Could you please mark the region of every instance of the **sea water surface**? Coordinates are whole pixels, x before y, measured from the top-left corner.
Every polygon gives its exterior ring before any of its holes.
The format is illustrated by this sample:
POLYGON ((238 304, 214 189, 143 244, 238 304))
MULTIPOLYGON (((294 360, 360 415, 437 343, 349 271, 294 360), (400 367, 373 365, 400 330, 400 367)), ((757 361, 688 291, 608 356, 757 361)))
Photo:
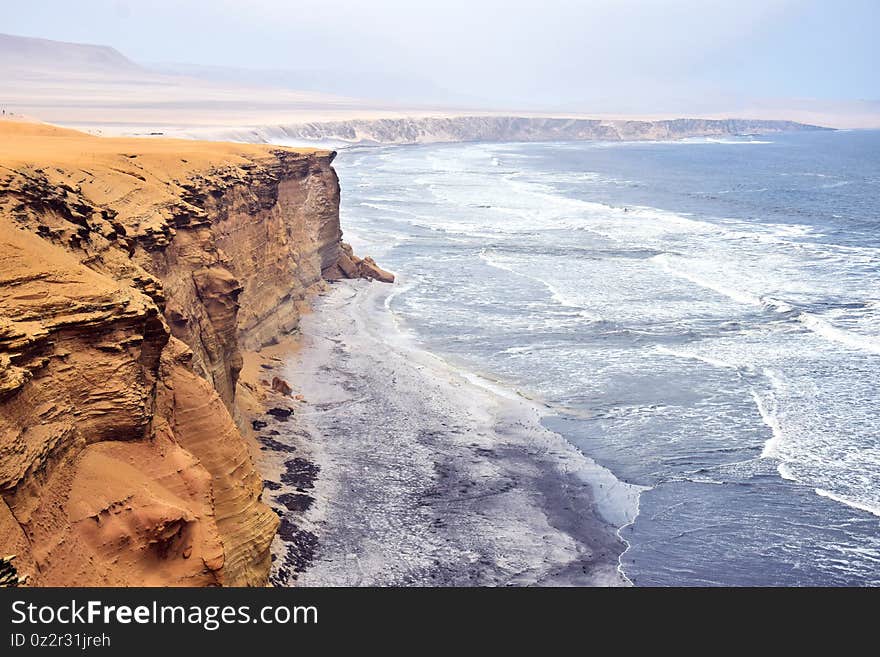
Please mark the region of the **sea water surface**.
POLYGON ((343 189, 342 222, 359 251, 372 254, 400 277, 389 307, 421 344, 464 369, 488 376, 549 405, 545 424, 625 481, 644 486, 638 518, 620 532, 629 545, 620 567, 636 585, 880 585, 880 132, 852 131, 657 143, 464 144, 346 150, 335 160, 343 189))

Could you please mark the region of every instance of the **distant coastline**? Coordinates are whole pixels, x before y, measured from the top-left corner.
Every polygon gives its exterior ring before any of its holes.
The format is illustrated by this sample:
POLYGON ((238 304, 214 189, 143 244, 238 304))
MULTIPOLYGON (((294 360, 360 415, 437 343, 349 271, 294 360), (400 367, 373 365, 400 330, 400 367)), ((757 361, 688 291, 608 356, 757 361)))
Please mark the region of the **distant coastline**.
POLYGON ((328 121, 322 120, 288 124, 230 127, 172 128, 167 132, 155 132, 155 127, 115 127, 113 131, 129 135, 146 136, 160 135, 189 138, 254 143, 270 143, 288 146, 318 144, 335 148, 353 146, 480 142, 627 141, 672 141, 691 138, 751 136, 808 131, 829 131, 835 128, 783 120, 685 118, 656 120, 597 119, 506 115, 408 116, 383 118, 366 115, 362 118, 328 121))
POLYGON ((520 142, 559 141, 616 141, 675 140, 699 137, 740 136, 834 129, 791 121, 739 119, 700 119, 686 118, 654 121, 508 116, 458 116, 314 122, 280 127, 274 132, 290 139, 308 141, 337 141, 356 144, 377 144, 381 145, 434 143, 515 141, 520 142))

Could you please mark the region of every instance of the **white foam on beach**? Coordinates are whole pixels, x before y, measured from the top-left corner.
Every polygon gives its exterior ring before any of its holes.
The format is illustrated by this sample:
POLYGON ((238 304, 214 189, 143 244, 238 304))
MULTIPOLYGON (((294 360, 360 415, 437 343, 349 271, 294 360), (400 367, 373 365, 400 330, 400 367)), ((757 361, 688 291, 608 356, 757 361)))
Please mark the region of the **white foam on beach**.
POLYGON ((798 316, 799 321, 812 331, 828 340, 845 346, 849 348, 875 354, 880 354, 880 339, 861 335, 835 327, 828 322, 808 312, 801 312, 798 316))
MULTIPOLYGON (((634 586, 632 579, 627 575, 623 564, 625 556, 632 548, 632 543, 623 536, 624 531, 634 524, 640 512, 640 508, 641 494, 635 498, 635 507, 632 519, 618 528, 616 533, 618 537, 625 546, 625 548, 618 557, 617 572, 622 579, 630 585, 634 586)), ((650 490, 650 487, 645 487, 645 490, 650 490)))
POLYGON ((777 373, 765 368, 763 372, 771 384, 771 389, 762 396, 755 389, 751 390, 751 395, 757 407, 759 414, 763 421, 771 429, 771 437, 765 442, 760 458, 778 458, 780 447, 786 436, 780 423, 778 415, 778 403, 775 392, 781 385, 781 379, 777 373))
MULTIPOLYGON (((649 487, 624 482, 616 477, 610 470, 598 464, 572 445, 561 436, 541 427, 545 431, 558 439, 558 445, 575 457, 578 463, 577 471, 581 479, 590 484, 597 507, 604 520, 619 529, 633 522, 638 515, 640 494, 649 487)), ((536 424, 540 426, 540 418, 547 414, 546 405, 531 399, 520 392, 495 379, 453 365, 441 357, 431 354, 438 360, 473 385, 487 391, 497 397, 502 398, 526 408, 534 416, 536 424)))
POLYGON ((395 330, 395 334, 384 336, 419 360, 434 363, 453 375, 460 377, 476 387, 485 391, 497 398, 506 400, 531 414, 539 433, 553 437, 554 447, 568 453, 573 462, 578 464, 576 470, 582 480, 590 484, 598 510, 607 523, 619 528, 633 522, 638 514, 638 502, 640 494, 648 487, 622 482, 611 471, 595 462, 558 434, 543 427, 540 419, 548 414, 547 405, 532 399, 499 380, 452 363, 439 355, 422 349, 416 345, 416 336, 401 316, 392 309, 392 300, 412 289, 417 282, 404 279, 397 281, 386 293, 382 303, 395 330))
MULTIPOLYGON (((474 441, 479 435, 483 441, 492 436, 492 432, 486 434, 481 427, 494 427, 500 445, 522 445, 539 455, 540 463, 553 465, 545 474, 558 470, 560 476, 572 476, 588 485, 598 517, 609 525, 609 531, 619 532, 619 528, 632 523, 638 513, 639 496, 646 488, 627 483, 617 478, 611 471, 595 462, 561 436, 543 426, 541 418, 553 412, 538 400, 531 399, 515 388, 499 380, 452 362, 419 346, 413 333, 406 328, 405 321, 393 311, 392 298, 405 292, 410 283, 403 279, 403 287, 355 284, 340 285, 337 294, 345 294, 349 288, 359 287, 356 304, 356 322, 362 334, 382 343, 389 349, 388 359, 407 363, 435 386, 448 391, 449 401, 437 401, 441 404, 450 403, 462 412, 452 419, 458 422, 467 417, 476 419, 474 441), (390 312, 375 312, 383 308, 390 312)), ((600 580, 606 583, 629 582, 621 569, 620 579, 600 580)), ((547 522, 539 518, 536 523, 547 522)))
MULTIPOLYGON (((594 498, 601 515, 609 523, 619 528, 633 522, 638 514, 638 497, 647 487, 627 483, 620 480, 609 470, 601 466, 584 454, 561 436, 543 427, 540 422, 541 417, 548 414, 546 405, 529 397, 498 380, 451 363, 440 355, 421 350, 413 344, 415 334, 407 329, 405 321, 392 311, 391 316, 395 326, 400 332, 396 340, 408 350, 417 351, 420 359, 427 359, 439 365, 453 375, 458 376, 495 397, 515 404, 532 415, 536 426, 545 434, 554 436, 555 446, 569 453, 578 464, 577 471, 582 480, 590 484, 594 494, 594 498)), ((392 296, 401 293, 396 291, 385 299, 384 306, 389 309, 392 296)))
POLYGON ((880 506, 876 505, 867 504, 851 498, 839 495, 823 489, 815 488, 814 490, 817 495, 828 498, 856 509, 868 512, 876 516, 880 516, 880 506))

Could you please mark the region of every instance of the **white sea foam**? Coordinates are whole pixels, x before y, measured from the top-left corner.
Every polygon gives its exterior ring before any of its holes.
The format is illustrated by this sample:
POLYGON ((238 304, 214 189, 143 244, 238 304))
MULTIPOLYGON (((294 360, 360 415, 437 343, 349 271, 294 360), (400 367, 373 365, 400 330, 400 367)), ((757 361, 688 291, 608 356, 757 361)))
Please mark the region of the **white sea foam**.
POLYGON ((798 316, 799 321, 816 334, 828 340, 845 346, 849 348, 875 354, 880 354, 880 339, 861 335, 835 327, 828 322, 808 312, 801 312, 798 316))
POLYGON ((493 267, 524 278, 537 282, 546 287, 549 292, 552 299, 557 303, 562 306, 573 309, 584 310, 580 300, 569 296, 559 289, 554 284, 534 275, 530 273, 526 273, 526 268, 521 265, 517 266, 512 264, 508 264, 503 258, 499 257, 490 250, 484 248, 480 250, 479 257, 485 262, 493 267))
MULTIPOLYGON (((672 264, 677 261, 668 254, 660 254, 651 259, 660 264, 666 271, 692 282, 701 287, 712 290, 739 303, 765 308, 780 313, 788 313, 796 310, 790 303, 767 296, 759 296, 749 292, 735 288, 688 271, 683 267, 672 264)), ((849 348, 863 351, 874 354, 880 354, 880 341, 877 337, 860 335, 834 326, 826 320, 806 311, 800 311, 797 315, 797 320, 805 327, 822 338, 849 348)))
POLYGON ((510 347, 505 349, 500 352, 506 354, 514 355, 518 354, 529 353, 536 350, 536 346, 524 346, 510 347))
MULTIPOLYGON (((552 185, 567 184, 590 183, 600 185, 607 185, 624 186, 637 184, 632 180, 612 177, 592 171, 573 171, 569 172, 558 172, 548 173, 541 177, 544 185, 550 184, 552 185)), ((527 175, 522 172, 514 172, 508 175, 513 179, 523 178, 527 175)), ((533 180, 531 184, 541 184, 533 180)))
MULTIPOLYGON (((618 528, 631 524, 638 515, 640 494, 650 487, 627 483, 619 479, 611 472, 565 442, 570 451, 578 456, 579 474, 584 481, 590 483, 594 499, 601 515, 608 522, 618 528)), ((528 404, 537 417, 547 414, 541 403, 535 402, 521 393, 490 377, 460 368, 453 365, 444 359, 439 359, 448 367, 473 385, 484 389, 497 396, 517 403, 528 404)))
POLYGON ((751 395, 757 407, 759 414, 763 421, 771 429, 771 437, 766 441, 761 454, 761 458, 778 458, 780 448, 786 437, 778 416, 778 403, 775 391, 782 385, 782 379, 777 373, 770 369, 765 368, 763 373, 771 384, 771 388, 762 395, 753 389, 751 395))
MULTIPOLYGON (((880 310, 876 284, 877 246, 835 244, 836 234, 806 223, 773 223, 766 217, 747 219, 692 215, 645 206, 612 207, 588 195, 592 185, 611 183, 611 179, 590 171, 546 171, 530 166, 535 157, 516 152, 524 146, 485 146, 448 150, 430 167, 415 156, 396 172, 410 183, 415 169, 419 196, 430 188, 434 198, 411 197, 425 216, 409 222, 445 232, 441 240, 491 238, 479 256, 487 265, 544 286, 549 294, 528 286, 537 316, 527 330, 537 337, 552 322, 564 317, 563 329, 575 326, 584 307, 633 330, 650 325, 635 346, 640 362, 661 373, 669 369, 673 358, 691 359, 737 376, 711 399, 721 411, 706 422, 706 437, 723 430, 724 422, 736 422, 746 440, 760 439, 763 473, 771 462, 781 477, 838 502, 873 513, 880 506, 875 439, 878 426, 870 376, 876 360, 849 351, 880 354, 880 336, 874 336, 873 314, 880 310), (690 318, 698 320, 693 329, 703 339, 684 345, 646 347, 664 358, 645 359, 642 345, 653 345, 658 331, 685 329, 690 318), (758 414, 743 414, 741 406, 726 407, 728 393, 737 399, 730 404, 754 403, 758 414), (644 251, 646 258, 617 258, 618 252, 644 251), (579 183, 587 200, 565 196, 579 183), (868 300, 864 309, 845 301, 868 300), (424 201, 437 207, 422 211, 424 201)), ((512 373, 522 367, 539 368, 543 358, 557 360, 562 377, 579 367, 597 382, 590 393, 630 372, 632 353, 621 348, 617 337, 605 345, 589 342, 589 349, 564 349, 536 338, 498 347, 499 359, 512 373), (521 355, 543 349, 547 354, 521 355)), ((843 178, 819 172, 803 172, 799 185, 839 184, 843 178)), ((682 428, 706 410, 702 407, 683 410, 682 428)), ((747 180, 748 190, 766 183, 772 190, 785 181, 768 178, 757 185, 747 180)), ((754 144, 757 140, 735 140, 735 145, 754 144)), ((741 186, 728 191, 734 196, 746 191, 741 186)), ((366 213, 370 222, 380 219, 379 213, 366 213)), ((587 159, 584 168, 600 167, 587 159)), ((398 189, 399 179, 387 178, 398 189)), ((837 211, 848 217, 846 206, 837 211)))
POLYGON ((780 461, 777 467, 777 471, 781 478, 787 481, 797 482, 798 480, 784 461, 780 461))
POLYGON ((387 203, 368 201, 361 201, 358 205, 382 211, 392 212, 411 216, 415 216, 413 212, 402 208, 396 207, 387 203))
POLYGON ((745 291, 739 290, 696 274, 673 264, 673 257, 668 254, 660 254, 650 259, 672 274, 681 277, 701 287, 712 290, 739 303, 756 306, 764 305, 759 297, 745 291))
POLYGON ((813 486, 816 494, 857 509, 880 515, 880 505, 876 501, 876 494, 869 489, 864 489, 864 482, 859 482, 859 473, 840 468, 840 463, 829 462, 830 454, 840 461, 840 445, 828 441, 824 435, 816 434, 802 426, 803 416, 792 419, 782 415, 779 405, 793 402, 800 393, 789 390, 789 385, 777 371, 765 367, 763 371, 771 387, 762 393, 752 389, 751 394, 763 422, 770 429, 771 435, 764 445, 760 458, 777 460, 777 473, 785 480, 813 486), (837 487, 838 491, 829 490, 830 487, 837 487), (825 482, 820 486, 814 486, 819 482, 825 482))
POLYGON ((765 145, 775 143, 772 141, 766 140, 748 139, 746 138, 740 139, 720 138, 708 137, 698 137, 694 138, 686 138, 677 143, 690 144, 709 144, 732 145, 765 145))
POLYGON ((857 509, 868 512, 876 516, 880 516, 880 506, 869 504, 844 496, 838 495, 824 489, 815 488, 815 493, 823 497, 825 497, 857 509))
POLYGON ((695 353, 676 350, 660 345, 653 348, 657 352, 676 357, 700 361, 718 368, 735 369, 739 369, 739 365, 716 358, 695 353))

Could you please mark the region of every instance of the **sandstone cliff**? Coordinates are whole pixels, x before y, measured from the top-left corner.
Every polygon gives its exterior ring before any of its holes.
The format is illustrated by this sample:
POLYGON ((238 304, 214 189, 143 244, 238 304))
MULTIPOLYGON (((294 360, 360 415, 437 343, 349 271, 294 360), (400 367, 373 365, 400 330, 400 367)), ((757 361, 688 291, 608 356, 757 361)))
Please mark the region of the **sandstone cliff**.
POLYGON ((244 350, 265 345, 296 326, 305 299, 340 258, 339 198, 332 152, 170 140, 106 139, 43 125, 0 121, 0 554, 14 554, 18 575, 34 585, 265 585, 269 567, 269 546, 279 520, 261 500, 262 484, 234 418, 236 383, 244 350))
POLYGON ((313 141, 327 140, 352 143, 405 144, 480 141, 614 141, 669 140, 697 137, 714 137, 749 134, 762 134, 806 130, 822 130, 826 128, 788 121, 733 119, 682 119, 649 121, 497 116, 456 116, 446 117, 389 118, 305 123, 255 131, 252 135, 237 133, 237 137, 249 140, 287 139, 313 141))

